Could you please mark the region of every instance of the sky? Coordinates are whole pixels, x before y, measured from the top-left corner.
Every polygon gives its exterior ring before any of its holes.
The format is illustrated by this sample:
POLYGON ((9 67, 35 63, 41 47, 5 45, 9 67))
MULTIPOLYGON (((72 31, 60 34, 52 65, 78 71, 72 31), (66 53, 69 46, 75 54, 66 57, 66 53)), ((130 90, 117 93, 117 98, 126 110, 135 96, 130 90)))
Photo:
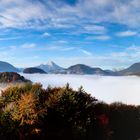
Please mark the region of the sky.
POLYGON ((47 63, 48 60, 51 60, 63 67, 67 67, 79 63, 88 65, 94 67, 100 67, 104 69, 121 69, 127 67, 136 62, 140 61, 140 0, 0 0, 0 60, 8 62, 17 67, 29 67, 47 63))

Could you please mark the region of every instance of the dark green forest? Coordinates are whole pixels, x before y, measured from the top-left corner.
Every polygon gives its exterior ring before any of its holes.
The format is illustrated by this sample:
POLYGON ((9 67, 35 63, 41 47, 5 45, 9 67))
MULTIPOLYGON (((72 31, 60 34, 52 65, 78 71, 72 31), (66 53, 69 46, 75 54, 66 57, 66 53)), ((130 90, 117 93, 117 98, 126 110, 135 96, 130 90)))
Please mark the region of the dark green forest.
POLYGON ((0 98, 0 140, 64 140, 138 140, 140 137, 140 106, 127 105, 119 102, 109 104, 99 101, 85 92, 83 88, 81 87, 76 91, 71 88, 68 83, 64 88, 56 87, 48 87, 47 89, 43 89, 41 84, 34 84, 29 83, 25 84, 12 86, 3 91, 0 98))

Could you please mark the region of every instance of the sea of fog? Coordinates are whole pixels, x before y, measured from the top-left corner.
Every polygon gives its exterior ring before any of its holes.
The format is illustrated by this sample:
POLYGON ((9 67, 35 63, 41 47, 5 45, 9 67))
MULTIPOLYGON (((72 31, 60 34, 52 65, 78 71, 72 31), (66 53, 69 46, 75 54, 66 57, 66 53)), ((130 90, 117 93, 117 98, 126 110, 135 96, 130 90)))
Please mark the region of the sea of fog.
POLYGON ((116 76, 105 76, 85 75, 68 75, 50 74, 20 74, 22 75, 26 78, 31 80, 33 82, 40 82, 43 86, 45 88, 49 85, 53 86, 51 87, 58 86, 63 86, 67 84, 65 83, 69 83, 72 88, 76 89, 80 87, 82 85, 85 91, 89 93, 98 99, 108 103, 116 102, 117 101, 122 102, 127 104, 131 104, 140 105, 140 77, 132 76, 124 76, 120 77, 116 76))

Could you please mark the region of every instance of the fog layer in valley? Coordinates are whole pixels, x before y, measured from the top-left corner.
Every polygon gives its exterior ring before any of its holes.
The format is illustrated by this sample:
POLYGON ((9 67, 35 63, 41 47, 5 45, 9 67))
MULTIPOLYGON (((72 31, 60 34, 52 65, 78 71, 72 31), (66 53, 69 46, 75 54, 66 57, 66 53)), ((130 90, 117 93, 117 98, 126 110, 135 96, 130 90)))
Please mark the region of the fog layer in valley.
POLYGON ((101 76, 81 75, 62 75, 42 74, 22 74, 24 77, 34 82, 40 82, 43 86, 45 88, 49 85, 53 86, 51 87, 58 86, 63 86, 67 84, 65 83, 69 83, 72 88, 76 89, 80 87, 82 85, 85 91, 89 93, 93 96, 100 100, 102 100, 108 103, 118 101, 129 104, 133 104, 140 105, 140 77, 130 76, 115 77, 107 76, 101 76))

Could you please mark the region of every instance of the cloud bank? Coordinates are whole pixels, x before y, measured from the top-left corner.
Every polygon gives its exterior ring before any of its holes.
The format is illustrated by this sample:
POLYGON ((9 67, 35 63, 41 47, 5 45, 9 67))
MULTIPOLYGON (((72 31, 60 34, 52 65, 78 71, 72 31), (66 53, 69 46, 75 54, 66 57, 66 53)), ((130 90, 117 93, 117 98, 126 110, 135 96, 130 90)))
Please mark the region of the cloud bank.
POLYGON ((45 88, 49 85, 53 86, 51 87, 58 86, 63 86, 67 84, 65 83, 69 83, 72 88, 76 89, 80 87, 82 85, 85 91, 89 93, 93 96, 100 100, 110 103, 118 101, 128 104, 131 104, 140 105, 140 78, 131 76, 132 77, 112 77, 100 76, 80 75, 62 75, 36 74, 22 74, 25 78, 29 79, 34 82, 40 82, 43 86, 45 88))

